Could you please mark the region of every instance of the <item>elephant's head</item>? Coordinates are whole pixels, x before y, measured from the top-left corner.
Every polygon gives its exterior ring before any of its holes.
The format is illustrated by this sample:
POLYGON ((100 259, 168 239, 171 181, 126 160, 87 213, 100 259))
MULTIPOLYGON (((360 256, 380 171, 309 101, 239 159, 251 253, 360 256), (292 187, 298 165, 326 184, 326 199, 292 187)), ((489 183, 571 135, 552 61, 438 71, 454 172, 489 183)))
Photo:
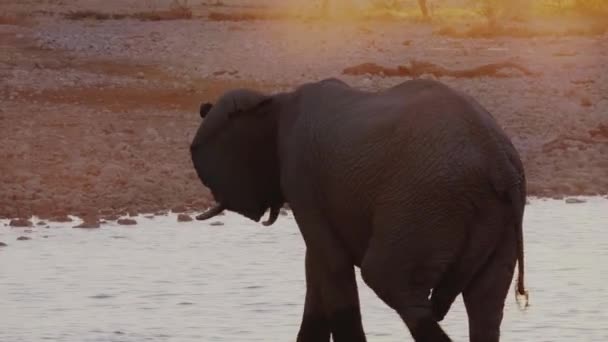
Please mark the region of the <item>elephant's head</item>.
POLYGON ((221 96, 215 104, 203 103, 200 108, 200 114, 203 120, 191 145, 191 157, 197 173, 203 184, 211 190, 217 205, 196 218, 200 220, 211 218, 224 210, 234 211, 257 222, 269 208, 271 217, 263 223, 268 226, 274 223, 284 202, 280 186, 279 165, 277 143, 277 121, 279 106, 274 97, 244 89, 236 89, 228 92, 221 96))

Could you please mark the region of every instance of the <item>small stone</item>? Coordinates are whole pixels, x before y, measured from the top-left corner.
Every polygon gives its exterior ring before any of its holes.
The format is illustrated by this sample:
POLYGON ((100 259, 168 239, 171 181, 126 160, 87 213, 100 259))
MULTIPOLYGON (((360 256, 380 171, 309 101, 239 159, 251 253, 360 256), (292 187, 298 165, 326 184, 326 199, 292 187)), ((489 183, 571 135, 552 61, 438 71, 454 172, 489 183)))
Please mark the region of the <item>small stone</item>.
POLYGON ((8 246, 6 243, 2 242, 0 242, 0 247, 4 247, 8 246))
POLYGON ((586 203, 586 201, 582 199, 574 198, 567 198, 565 201, 565 203, 571 204, 586 203))
POLYGON ((95 221, 86 222, 86 221, 82 223, 73 227, 74 228, 91 229, 100 228, 100 226, 99 222, 95 221))
POLYGON ((216 221, 209 224, 212 226, 223 226, 224 224, 225 223, 218 221, 216 221))
POLYGON ((44 221, 40 221, 36 223, 38 224, 36 225, 42 226, 46 225, 46 222, 44 221))
POLYGON ((119 219, 119 216, 114 214, 111 214, 103 216, 103 219, 107 221, 115 221, 119 219))
POLYGON ((189 222, 193 220, 189 215, 185 214, 182 213, 177 216, 177 221, 180 222, 189 222))
POLYGON ((19 219, 14 219, 9 222, 9 225, 12 227, 30 227, 32 226, 32 222, 30 220, 21 218, 19 219))
POLYGON ((280 210, 280 215, 283 216, 288 216, 288 214, 287 210, 283 209, 280 210))
POLYGON ((31 238, 24 236, 20 236, 15 240, 20 241, 32 240, 31 239, 31 238))
POLYGON ((120 225, 136 225, 137 223, 137 221, 133 219, 128 218, 124 218, 122 219, 118 219, 117 222, 120 225))
POLYGON ((30 229, 26 229, 25 231, 24 229, 24 233, 30 233, 34 232, 30 229))

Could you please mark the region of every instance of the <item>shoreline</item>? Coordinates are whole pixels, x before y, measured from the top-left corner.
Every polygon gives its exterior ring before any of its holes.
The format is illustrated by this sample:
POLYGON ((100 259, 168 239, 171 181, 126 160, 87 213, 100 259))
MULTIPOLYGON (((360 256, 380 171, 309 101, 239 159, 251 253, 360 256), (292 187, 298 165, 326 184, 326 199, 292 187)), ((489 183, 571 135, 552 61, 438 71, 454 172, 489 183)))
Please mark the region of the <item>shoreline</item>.
MULTIPOLYGON (((213 202, 209 191, 200 183, 191 164, 188 146, 200 122, 198 107, 202 101, 212 101, 229 88, 248 87, 267 92, 285 91, 305 82, 336 76, 354 87, 366 90, 382 90, 414 77, 434 78, 470 95, 488 109, 511 138, 524 163, 529 195, 547 198, 594 195, 608 196, 608 74, 601 61, 608 57, 608 34, 593 36, 476 39, 436 36, 428 25, 402 24, 396 21, 329 24, 320 25, 304 21, 211 21, 203 19, 144 22, 132 20, 90 20, 72 21, 59 16, 39 16, 29 21, 0 24, 0 135, 0 218, 63 217, 69 215, 98 218, 167 212, 191 212, 204 210, 213 202), (505 70, 493 75, 460 72, 512 61, 530 70, 530 74, 505 70), (409 63, 411 73, 390 74, 409 63), (372 71, 356 66, 376 66, 372 71), (357 67, 358 73, 344 73, 357 67)), ((12 8, 20 9, 21 4, 16 1, 12 8)))
MULTIPOLYGON (((164 209, 154 212, 132 212, 118 211, 110 213, 91 214, 83 216, 69 213, 57 215, 44 215, 33 214, 28 217, 0 217, 0 223, 4 222, 4 227, 30 229, 38 227, 41 228, 49 228, 49 224, 54 224, 75 225, 71 228, 96 229, 108 224, 112 224, 120 226, 130 226, 139 225, 139 220, 143 218, 148 219, 152 219, 162 216, 175 216, 176 223, 196 221, 196 216, 209 208, 201 210, 184 209, 182 210, 178 208, 177 211, 169 209, 164 209)), ((563 201, 564 203, 573 205, 586 203, 590 201, 606 201, 608 204, 608 195, 570 195, 568 196, 552 196, 548 197, 532 196, 527 197, 526 205, 530 205, 534 202, 557 201, 563 201)), ((210 220, 199 221, 203 224, 214 226, 222 226, 221 218, 226 215, 240 215, 237 213, 226 211, 210 220)), ((286 205, 280 212, 280 216, 286 216, 291 215, 291 210, 286 205)), ((269 213, 265 213, 264 217, 260 218, 260 225, 264 218, 269 213)))

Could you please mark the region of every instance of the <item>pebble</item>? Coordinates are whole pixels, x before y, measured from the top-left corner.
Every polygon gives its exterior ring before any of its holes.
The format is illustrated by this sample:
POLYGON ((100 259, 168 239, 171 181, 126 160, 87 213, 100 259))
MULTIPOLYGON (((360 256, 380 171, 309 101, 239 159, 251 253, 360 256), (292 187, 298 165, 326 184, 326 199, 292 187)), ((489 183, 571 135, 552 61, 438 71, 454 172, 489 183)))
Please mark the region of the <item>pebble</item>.
POLYGON ((210 226, 224 226, 224 223, 219 221, 215 221, 215 222, 210 223, 210 226))
POLYGON ((586 200, 581 199, 577 198, 567 198, 566 200, 565 198, 565 203, 571 204, 586 203, 586 200))
POLYGON ((84 222, 80 224, 73 227, 73 228, 92 229, 100 228, 100 226, 99 222, 84 222))
POLYGON ((180 213, 179 215, 178 213, 177 220, 179 222, 189 222, 193 220, 192 217, 186 214, 180 213))
POLYGON ((137 221, 133 219, 127 218, 122 218, 124 219, 119 219, 117 220, 117 224, 122 225, 136 225, 137 223, 137 221))
POLYGON ((32 240, 31 239, 31 238, 24 236, 20 236, 15 240, 20 241, 32 240))
POLYGON ((9 222, 9 226, 14 227, 21 227, 19 228, 26 227, 30 227, 32 226, 32 222, 30 220, 21 218, 19 219, 14 219, 9 222))

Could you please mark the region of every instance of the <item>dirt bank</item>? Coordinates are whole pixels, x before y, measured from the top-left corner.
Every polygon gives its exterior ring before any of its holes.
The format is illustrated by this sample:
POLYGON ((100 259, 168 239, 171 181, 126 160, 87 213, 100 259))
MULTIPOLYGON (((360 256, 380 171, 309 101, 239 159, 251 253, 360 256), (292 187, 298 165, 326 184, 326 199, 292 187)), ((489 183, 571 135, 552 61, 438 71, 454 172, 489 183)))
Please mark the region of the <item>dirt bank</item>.
MULTIPOLYGON (((204 209, 210 202, 209 194, 197 179, 189 160, 188 145, 199 122, 197 111, 200 101, 213 99, 227 89, 244 86, 270 91, 284 90, 304 82, 336 76, 361 89, 381 89, 409 79, 411 74, 388 75, 368 73, 343 74, 343 70, 366 63, 392 67, 415 61, 430 63, 437 70, 464 70, 497 63, 517 63, 532 72, 506 75, 438 78, 472 95, 489 109, 512 137, 524 160, 530 195, 549 196, 608 194, 608 69, 608 36, 471 39, 448 38, 434 35, 431 26, 396 23, 348 23, 334 24, 306 21, 221 22, 202 19, 161 21, 117 20, 74 20, 42 13, 23 20, 16 16, 0 25, 0 217, 61 216, 67 213, 83 216, 157 212, 165 210, 188 211, 204 209)), ((10 6, 16 13, 24 11, 16 2, 10 6)), ((430 73, 415 77, 435 77, 430 73)))

